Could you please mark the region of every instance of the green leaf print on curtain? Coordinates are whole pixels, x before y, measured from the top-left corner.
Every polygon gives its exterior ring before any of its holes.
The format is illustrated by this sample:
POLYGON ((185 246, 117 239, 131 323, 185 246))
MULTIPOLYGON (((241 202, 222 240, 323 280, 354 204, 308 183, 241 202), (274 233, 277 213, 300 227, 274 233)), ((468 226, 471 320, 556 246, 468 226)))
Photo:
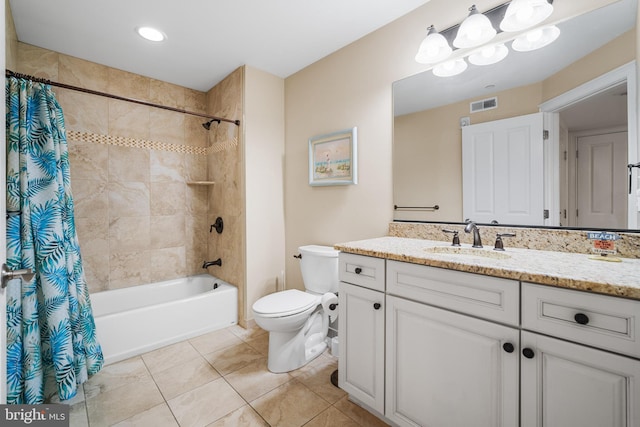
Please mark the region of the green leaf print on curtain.
POLYGON ((74 219, 67 146, 63 113, 49 85, 9 76, 6 80, 7 200, 7 264, 10 269, 31 268, 37 273, 32 281, 12 280, 7 287, 7 402, 15 404, 38 404, 56 396, 61 400, 71 399, 77 393, 77 386, 99 371, 103 364, 102 350, 96 339, 95 325, 81 259, 74 219))

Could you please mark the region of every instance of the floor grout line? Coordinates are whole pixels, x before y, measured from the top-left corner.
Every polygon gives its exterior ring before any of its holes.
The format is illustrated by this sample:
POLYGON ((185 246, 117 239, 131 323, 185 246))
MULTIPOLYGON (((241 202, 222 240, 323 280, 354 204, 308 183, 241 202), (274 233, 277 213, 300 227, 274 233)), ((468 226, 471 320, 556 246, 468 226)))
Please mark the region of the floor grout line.
MULTIPOLYGON (((257 333, 253 330, 245 329, 245 333, 239 330, 234 330, 238 325, 221 330, 227 330, 230 334, 239 339, 239 342, 218 348, 205 354, 190 341, 199 337, 196 337, 181 341, 190 345, 200 358, 216 373, 218 377, 171 398, 176 398, 220 379, 236 394, 242 399, 243 405, 226 413, 217 419, 210 421, 207 425, 215 423, 246 406, 249 410, 263 420, 266 425, 270 425, 266 418, 251 403, 282 387, 295 384, 303 386, 305 390, 309 391, 314 400, 318 399, 328 405, 309 420, 305 421, 302 425, 308 424, 326 411, 332 408, 360 426, 360 422, 339 409, 336 405, 343 399, 341 398, 333 402, 319 394, 299 378, 306 374, 309 381, 313 381, 314 370, 322 371, 327 363, 335 364, 335 359, 323 353, 318 358, 299 369, 307 368, 307 370, 296 375, 289 373, 286 381, 262 393, 250 401, 229 381, 227 377, 258 361, 266 361, 269 355, 264 353, 265 348, 264 335, 268 336, 268 332, 257 333), (214 365, 214 358, 206 356, 225 351, 241 345, 245 345, 259 356, 223 375, 214 365), (320 358, 326 358, 316 367, 309 366, 320 358)), ((169 404, 169 400, 159 384, 157 376, 178 367, 183 361, 158 372, 152 373, 148 362, 143 356, 152 352, 150 352, 133 357, 139 357, 142 362, 147 374, 151 377, 154 385, 162 398, 162 402, 137 413, 126 419, 118 422, 127 421, 145 412, 160 406, 165 405, 169 411, 174 422, 181 427, 189 427, 181 425, 175 412, 169 404)), ((91 422, 86 392, 83 387, 84 399, 84 415, 86 419, 86 424, 91 427, 100 421, 91 422)), ((224 355, 221 361, 221 366, 225 366, 224 355)), ((204 349, 208 346, 204 345, 200 347, 204 349)), ((191 360, 196 360, 195 355, 191 360)))

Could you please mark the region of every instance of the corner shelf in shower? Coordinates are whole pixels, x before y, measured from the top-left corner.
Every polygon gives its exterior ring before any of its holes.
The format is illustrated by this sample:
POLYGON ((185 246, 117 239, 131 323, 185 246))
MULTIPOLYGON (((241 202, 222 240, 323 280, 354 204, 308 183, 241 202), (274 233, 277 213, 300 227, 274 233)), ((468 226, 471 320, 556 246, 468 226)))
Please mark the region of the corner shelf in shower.
POLYGON ((189 185, 201 185, 210 186, 215 184, 215 182, 213 181, 187 181, 186 184, 189 185))

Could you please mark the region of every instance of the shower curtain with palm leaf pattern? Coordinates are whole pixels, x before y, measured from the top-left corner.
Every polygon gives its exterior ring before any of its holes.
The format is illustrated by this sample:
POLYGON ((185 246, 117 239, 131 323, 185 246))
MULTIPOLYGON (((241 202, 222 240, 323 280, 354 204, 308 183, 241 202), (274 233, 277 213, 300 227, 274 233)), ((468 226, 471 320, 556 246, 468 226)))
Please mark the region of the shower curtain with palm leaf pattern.
POLYGON ((76 394, 78 385, 87 380, 88 376, 97 373, 103 365, 102 351, 96 339, 95 325, 84 275, 74 220, 67 146, 63 114, 50 85, 10 76, 6 81, 7 200, 7 264, 10 269, 32 268, 36 273, 32 281, 12 280, 7 288, 7 403, 32 404, 42 403, 57 395, 60 400, 70 399, 76 394))

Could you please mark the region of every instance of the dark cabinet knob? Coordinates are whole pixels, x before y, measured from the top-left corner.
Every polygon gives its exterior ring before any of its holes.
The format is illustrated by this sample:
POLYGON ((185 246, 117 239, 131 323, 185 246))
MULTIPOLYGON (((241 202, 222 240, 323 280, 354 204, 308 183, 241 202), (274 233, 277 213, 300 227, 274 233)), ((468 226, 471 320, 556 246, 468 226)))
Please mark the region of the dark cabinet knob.
POLYGON ((377 310, 381 308, 381 304, 379 303, 374 303, 373 307, 374 307, 375 310, 377 310))
POLYGON ((531 359, 533 358, 535 354, 533 350, 529 348, 524 348, 522 351, 522 353, 526 358, 531 359))
POLYGON ((358 267, 356 267, 355 270, 355 274, 361 274, 362 270, 362 268, 358 267))
POLYGON ((513 353, 515 349, 514 345, 512 343, 506 342, 508 343, 504 343, 503 346, 504 351, 508 353, 513 353))
POLYGON ((577 313, 574 317, 575 320, 578 324, 585 325, 589 323, 589 317, 586 315, 582 313, 577 313))

